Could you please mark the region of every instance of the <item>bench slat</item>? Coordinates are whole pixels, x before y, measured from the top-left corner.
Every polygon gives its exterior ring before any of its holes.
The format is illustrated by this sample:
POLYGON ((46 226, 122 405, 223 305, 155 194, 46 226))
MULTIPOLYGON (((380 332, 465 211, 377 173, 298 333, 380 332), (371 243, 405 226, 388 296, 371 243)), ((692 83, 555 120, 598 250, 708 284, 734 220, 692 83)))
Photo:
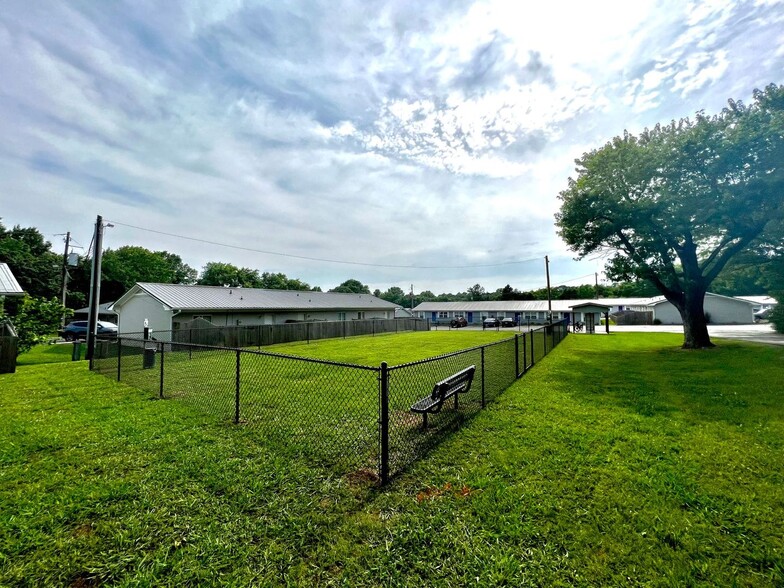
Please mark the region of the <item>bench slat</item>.
MULTIPOLYGON (((428 413, 434 414, 440 412, 446 400, 460 393, 469 393, 476 368, 476 366, 472 365, 436 383, 431 394, 419 400, 411 406, 410 410, 416 413, 423 414, 424 420, 423 424, 426 427, 428 413)), ((457 404, 457 397, 455 401, 457 404)))

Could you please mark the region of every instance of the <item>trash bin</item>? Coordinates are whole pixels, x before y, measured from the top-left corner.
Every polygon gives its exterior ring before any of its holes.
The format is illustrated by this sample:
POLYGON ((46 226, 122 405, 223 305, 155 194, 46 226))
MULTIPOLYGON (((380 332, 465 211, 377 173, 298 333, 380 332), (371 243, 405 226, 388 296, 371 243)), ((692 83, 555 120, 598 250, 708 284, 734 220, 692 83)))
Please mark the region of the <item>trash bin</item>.
POLYGON ((155 347, 145 347, 144 351, 143 360, 143 369, 152 369, 155 365, 155 355, 156 351, 155 347))
POLYGON ((79 361, 81 358, 81 342, 77 340, 78 341, 74 341, 73 345, 72 354, 72 361, 79 361))

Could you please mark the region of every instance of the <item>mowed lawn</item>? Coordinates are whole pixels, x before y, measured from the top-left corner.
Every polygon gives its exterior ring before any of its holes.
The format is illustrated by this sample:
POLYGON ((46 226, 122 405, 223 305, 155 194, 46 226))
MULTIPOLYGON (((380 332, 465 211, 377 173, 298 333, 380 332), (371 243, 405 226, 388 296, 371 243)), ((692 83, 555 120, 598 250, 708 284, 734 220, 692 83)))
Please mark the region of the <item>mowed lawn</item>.
MULTIPOLYGON (((784 573, 784 349, 722 340, 716 349, 697 352, 680 350, 680 336, 665 334, 618 334, 609 336, 572 335, 470 423, 382 491, 357 476, 332 473, 281 447, 263 443, 250 428, 223 424, 186 402, 152 400, 150 394, 86 371, 84 362, 25 366, 0 378, 0 585, 347 585, 351 586, 494 585, 783 585, 784 573)), ((356 354, 355 362, 409 361, 425 354, 422 343, 401 334, 389 344, 401 350, 401 359, 374 354, 370 338, 364 351, 328 350, 326 341, 311 346, 312 354, 356 354)))

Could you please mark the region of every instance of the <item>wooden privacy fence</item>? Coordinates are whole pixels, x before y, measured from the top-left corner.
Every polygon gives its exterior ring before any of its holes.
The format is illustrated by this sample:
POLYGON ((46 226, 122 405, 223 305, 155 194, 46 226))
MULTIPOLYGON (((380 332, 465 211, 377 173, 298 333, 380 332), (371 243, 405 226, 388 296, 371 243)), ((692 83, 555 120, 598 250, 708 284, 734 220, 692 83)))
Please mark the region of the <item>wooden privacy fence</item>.
POLYGON ((17 334, 13 326, 5 322, 0 322, 0 373, 15 373, 18 345, 18 339, 17 334))
MULTIPOLYGON (((152 336, 157 340, 189 344, 237 348, 238 347, 258 347, 284 343, 335 338, 342 338, 412 331, 430 331, 430 322, 425 319, 406 318, 404 319, 377 319, 334 321, 318 321, 263 325, 217 326, 200 319, 184 324, 178 329, 171 331, 155 331, 152 336)), ((142 334, 123 333, 124 338, 142 334)))

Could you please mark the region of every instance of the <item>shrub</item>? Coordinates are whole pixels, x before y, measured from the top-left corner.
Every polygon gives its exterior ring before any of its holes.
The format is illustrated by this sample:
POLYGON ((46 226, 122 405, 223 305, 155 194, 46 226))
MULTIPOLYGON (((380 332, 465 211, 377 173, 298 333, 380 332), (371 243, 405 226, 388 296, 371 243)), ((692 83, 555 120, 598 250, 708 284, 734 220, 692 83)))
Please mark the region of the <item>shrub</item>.
MULTIPOLYGON (((775 306, 772 311, 769 318, 770 321, 773 325, 776 331, 780 333, 784 333, 784 305, 781 304, 781 301, 778 297, 777 299, 780 303, 775 306)), ((784 299, 784 296, 779 297, 784 299)))
POLYGON ((653 325, 661 325, 662 323, 663 322, 659 319, 657 318, 653 320, 653 325))
POLYGON ((22 301, 15 316, 12 321, 18 333, 17 353, 20 354, 31 349, 35 345, 43 341, 57 331, 64 315, 69 316, 73 311, 65 308, 55 299, 48 300, 40 298, 25 296, 22 301))

